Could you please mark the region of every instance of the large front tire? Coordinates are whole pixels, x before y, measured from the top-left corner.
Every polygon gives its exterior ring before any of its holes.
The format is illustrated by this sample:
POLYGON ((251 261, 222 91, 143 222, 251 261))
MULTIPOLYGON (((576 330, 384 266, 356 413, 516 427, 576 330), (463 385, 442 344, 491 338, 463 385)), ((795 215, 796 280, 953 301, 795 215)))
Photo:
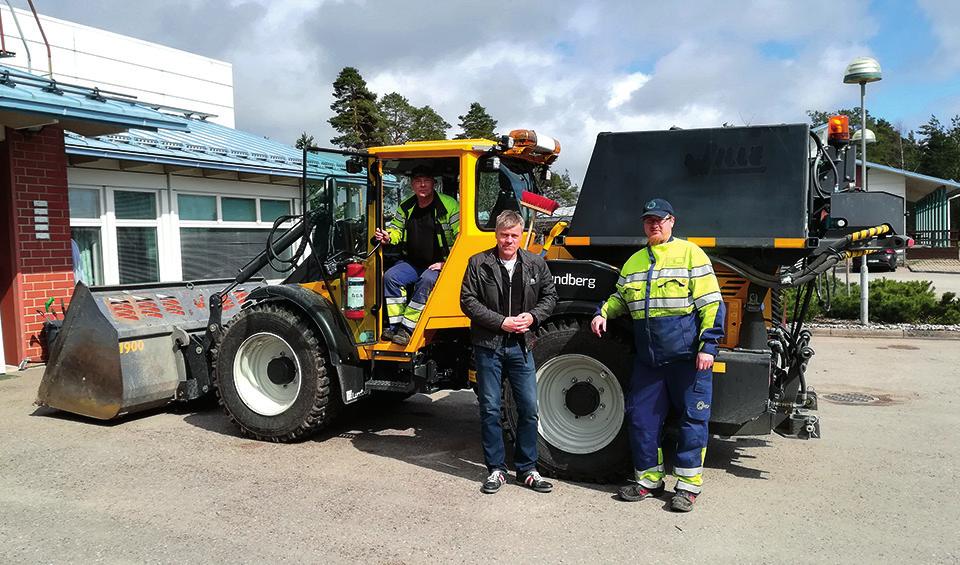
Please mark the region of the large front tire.
MULTIPOLYGON (((544 474, 561 479, 602 483, 620 480, 627 476, 631 467, 630 452, 624 415, 625 397, 624 392, 631 373, 632 357, 629 346, 610 332, 601 339, 593 335, 586 320, 564 319, 547 323, 536 332, 536 340, 532 349, 537 369, 537 393, 539 409, 538 442, 539 468, 544 474)), ((506 422, 508 429, 515 429, 516 411, 510 390, 506 387, 506 422)))
POLYGON ((278 305, 267 303, 254 306, 241 312, 228 326, 214 352, 214 381, 220 402, 229 417, 245 435, 264 441, 288 442, 302 439, 323 428, 332 421, 342 404, 339 392, 329 377, 324 344, 315 327, 291 310, 278 305))

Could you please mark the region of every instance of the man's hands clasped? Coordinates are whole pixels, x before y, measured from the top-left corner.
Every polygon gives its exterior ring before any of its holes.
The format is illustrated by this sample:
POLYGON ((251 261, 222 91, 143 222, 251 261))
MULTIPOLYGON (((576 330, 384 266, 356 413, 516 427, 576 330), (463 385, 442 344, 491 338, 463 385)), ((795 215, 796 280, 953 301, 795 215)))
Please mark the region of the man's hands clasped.
POLYGON ((529 313, 525 312, 515 316, 510 316, 506 317, 500 327, 505 331, 511 333, 526 333, 534 323, 534 317, 529 313))

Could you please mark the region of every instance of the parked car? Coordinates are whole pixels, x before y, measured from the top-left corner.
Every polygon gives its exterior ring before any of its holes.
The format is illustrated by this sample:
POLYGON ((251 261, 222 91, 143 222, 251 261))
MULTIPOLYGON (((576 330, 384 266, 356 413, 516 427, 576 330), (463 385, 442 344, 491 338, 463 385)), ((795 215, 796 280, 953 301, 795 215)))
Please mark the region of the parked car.
MULTIPOLYGON (((901 254, 891 249, 867 255, 867 262, 869 270, 874 271, 885 271, 894 272, 902 261, 901 254)), ((859 259, 852 260, 852 272, 859 272, 861 263, 859 259)))

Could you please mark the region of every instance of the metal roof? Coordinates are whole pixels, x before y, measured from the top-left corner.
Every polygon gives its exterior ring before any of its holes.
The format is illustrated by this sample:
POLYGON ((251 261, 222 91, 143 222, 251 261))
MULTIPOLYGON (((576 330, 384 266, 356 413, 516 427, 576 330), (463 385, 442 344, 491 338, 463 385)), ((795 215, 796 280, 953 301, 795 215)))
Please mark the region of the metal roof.
POLYGON ((0 65, 0 123, 16 128, 35 127, 57 122, 66 129, 92 134, 122 131, 129 128, 187 130, 186 121, 180 117, 162 113, 156 109, 133 98, 117 94, 101 92, 100 89, 59 83, 52 79, 38 76, 10 67, 0 65))
MULTIPOLYGON (((868 169, 875 169, 902 175, 908 178, 930 183, 956 188, 960 188, 960 182, 950 179, 945 179, 926 175, 906 170, 870 162, 867 162, 868 169)), ((857 159, 857 166, 860 167, 861 160, 857 159)))
MULTIPOLYGON (((138 130, 96 137, 87 137, 70 132, 66 133, 66 154, 109 159, 117 159, 167 165, 292 177, 299 177, 302 173, 302 151, 283 143, 200 119, 185 119, 189 131, 162 130, 154 132, 138 130)), ((308 177, 323 178, 330 176, 364 177, 346 172, 347 156, 331 153, 310 153, 308 159, 308 177)))

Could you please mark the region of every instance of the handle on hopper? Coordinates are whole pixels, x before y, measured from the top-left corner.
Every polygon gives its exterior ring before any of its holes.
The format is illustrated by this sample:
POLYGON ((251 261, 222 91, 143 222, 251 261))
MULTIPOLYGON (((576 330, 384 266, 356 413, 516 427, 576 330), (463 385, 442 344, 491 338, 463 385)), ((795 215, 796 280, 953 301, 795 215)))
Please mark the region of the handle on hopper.
POLYGON ((557 236, 565 229, 569 226, 569 222, 560 220, 553 226, 545 239, 540 255, 545 257, 557 236))

